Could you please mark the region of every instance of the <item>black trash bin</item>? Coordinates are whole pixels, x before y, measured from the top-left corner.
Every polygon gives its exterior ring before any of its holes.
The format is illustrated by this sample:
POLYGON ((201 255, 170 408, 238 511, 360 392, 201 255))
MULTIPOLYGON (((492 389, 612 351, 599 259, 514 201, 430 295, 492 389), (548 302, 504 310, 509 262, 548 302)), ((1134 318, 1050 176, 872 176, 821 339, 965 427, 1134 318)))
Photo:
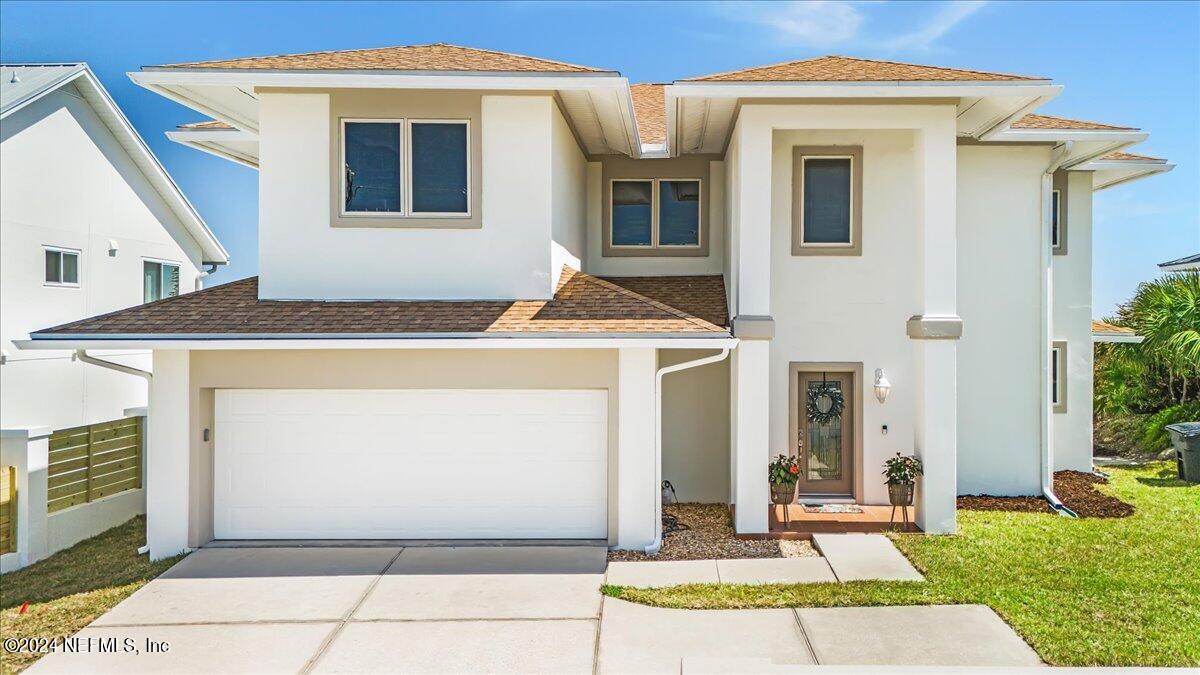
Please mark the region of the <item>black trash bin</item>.
POLYGON ((1176 454, 1179 478, 1186 481, 1200 483, 1200 422, 1170 424, 1165 427, 1170 433, 1176 454))

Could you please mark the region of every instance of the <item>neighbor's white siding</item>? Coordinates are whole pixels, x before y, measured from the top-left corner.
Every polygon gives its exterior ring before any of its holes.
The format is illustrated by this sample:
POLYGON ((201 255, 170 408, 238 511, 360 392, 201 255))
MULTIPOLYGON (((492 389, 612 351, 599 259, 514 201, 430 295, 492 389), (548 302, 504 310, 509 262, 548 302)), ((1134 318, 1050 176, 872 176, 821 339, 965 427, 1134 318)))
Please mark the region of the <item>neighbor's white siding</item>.
POLYGON ((1028 495, 1040 493, 1039 410, 1042 382, 1039 361, 1039 246, 1042 173, 1051 160, 1049 147, 987 147, 964 145, 958 148, 958 307, 965 326, 958 353, 958 485, 960 494, 1028 495))
POLYGON ((481 100, 482 154, 482 187, 480 199, 472 203, 472 210, 482 210, 482 228, 331 227, 330 174, 331 128, 329 93, 264 93, 260 95, 260 297, 279 299, 311 298, 320 299, 538 299, 552 296, 551 251, 554 100, 549 97, 484 95, 481 100))
MULTIPOLYGON (((143 258, 152 258, 180 263, 180 292, 193 291, 202 251, 90 106, 69 85, 4 118, 0 134, 0 294, 0 347, 8 354, 8 362, 0 368, 0 425, 6 428, 44 425, 56 429, 121 418, 125 409, 146 405, 145 380, 72 361, 68 351, 19 351, 11 341, 25 338, 29 332, 139 304, 143 301, 143 258), (80 250, 80 284, 78 288, 45 286, 43 245, 80 250), (109 254, 110 239, 117 243, 116 255, 109 254)), ((149 352, 96 352, 101 356, 139 368, 150 369, 149 352)))
POLYGON ((1067 340, 1067 412, 1052 414, 1054 470, 1092 471, 1092 447, 1093 346, 1091 331, 1092 307, 1092 172, 1068 172, 1067 255, 1052 256, 1053 285, 1053 315, 1052 340, 1067 340))

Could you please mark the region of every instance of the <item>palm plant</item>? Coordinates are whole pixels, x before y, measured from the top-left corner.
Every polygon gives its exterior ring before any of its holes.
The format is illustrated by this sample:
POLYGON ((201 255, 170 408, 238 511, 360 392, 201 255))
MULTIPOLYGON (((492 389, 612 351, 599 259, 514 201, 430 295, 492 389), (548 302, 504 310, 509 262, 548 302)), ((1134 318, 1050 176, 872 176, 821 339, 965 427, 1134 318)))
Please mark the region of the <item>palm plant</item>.
POLYGON ((1166 399, 1176 404, 1200 395, 1200 297, 1200 272, 1188 271, 1169 275, 1140 285, 1135 296, 1119 309, 1119 321, 1134 328, 1144 339, 1137 349, 1142 360, 1152 370, 1166 371, 1166 399))

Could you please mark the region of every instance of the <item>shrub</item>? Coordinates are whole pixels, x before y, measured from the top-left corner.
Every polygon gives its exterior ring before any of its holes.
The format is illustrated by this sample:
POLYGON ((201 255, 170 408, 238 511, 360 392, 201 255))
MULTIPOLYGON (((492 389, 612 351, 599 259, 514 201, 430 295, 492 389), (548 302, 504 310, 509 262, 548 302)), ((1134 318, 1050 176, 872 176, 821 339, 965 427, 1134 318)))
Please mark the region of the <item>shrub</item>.
POLYGON ((1200 421, 1200 401, 1192 401, 1187 403, 1172 405, 1152 415, 1143 423, 1141 431, 1141 440, 1143 448, 1150 452, 1160 452, 1171 446, 1170 432, 1164 427, 1175 423, 1200 421))

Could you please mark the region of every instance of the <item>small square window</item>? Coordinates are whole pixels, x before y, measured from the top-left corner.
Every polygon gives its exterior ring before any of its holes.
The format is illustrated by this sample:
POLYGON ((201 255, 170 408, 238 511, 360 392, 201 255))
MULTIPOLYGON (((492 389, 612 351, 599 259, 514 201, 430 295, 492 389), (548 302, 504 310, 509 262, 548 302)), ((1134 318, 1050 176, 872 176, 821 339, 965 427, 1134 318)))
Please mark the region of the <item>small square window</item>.
POLYGON ((179 275, 179 265, 174 263, 146 260, 143 264, 143 274, 144 302, 151 302, 165 298, 179 295, 180 280, 179 275))
POLYGON ((647 180, 634 181, 628 180, 612 181, 612 246, 653 246, 653 181, 647 180))
POLYGON ((45 263, 45 275, 44 280, 47 285, 66 286, 79 286, 79 251, 74 250, 46 247, 44 251, 45 263))

